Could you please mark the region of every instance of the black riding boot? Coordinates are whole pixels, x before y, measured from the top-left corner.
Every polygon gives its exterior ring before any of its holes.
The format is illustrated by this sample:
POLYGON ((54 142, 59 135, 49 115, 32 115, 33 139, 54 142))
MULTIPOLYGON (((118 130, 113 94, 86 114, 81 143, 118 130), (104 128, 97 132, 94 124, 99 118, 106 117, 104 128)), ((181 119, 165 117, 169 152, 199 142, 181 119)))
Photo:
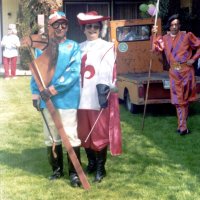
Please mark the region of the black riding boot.
POLYGON ((94 182, 101 182, 101 181, 106 175, 105 165, 107 156, 107 147, 105 148, 100 151, 96 152, 97 160, 97 169, 95 177, 94 182))
POLYGON ((96 156, 95 150, 94 152, 93 150, 89 148, 85 148, 85 150, 88 160, 88 164, 86 168, 86 172, 89 174, 90 174, 96 171, 97 167, 96 156))
POLYGON ((58 145, 56 146, 55 147, 55 152, 57 157, 55 159, 55 155, 54 157, 52 150, 52 145, 51 147, 47 147, 48 159, 53 171, 53 173, 49 178, 50 180, 54 180, 59 178, 63 176, 64 175, 63 172, 63 156, 62 145, 58 145))
MULTIPOLYGON (((68 154, 67 153, 68 159, 68 164, 69 176, 70 182, 72 187, 80 187, 81 185, 81 183, 76 171, 74 167, 72 161, 71 163, 71 159, 70 159, 68 154)), ((80 147, 73 147, 73 148, 78 159, 81 165, 80 156, 80 147)))

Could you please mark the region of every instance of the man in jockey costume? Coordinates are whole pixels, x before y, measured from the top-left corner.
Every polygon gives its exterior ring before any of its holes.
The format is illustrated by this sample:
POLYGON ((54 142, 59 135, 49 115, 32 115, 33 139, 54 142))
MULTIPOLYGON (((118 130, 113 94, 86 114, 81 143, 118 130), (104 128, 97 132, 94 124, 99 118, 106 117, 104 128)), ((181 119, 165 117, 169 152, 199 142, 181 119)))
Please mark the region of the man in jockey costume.
MULTIPOLYGON (((66 133, 80 163, 80 146, 81 142, 78 137, 77 130, 77 109, 79 104, 80 98, 80 71, 81 57, 79 45, 75 42, 66 38, 66 34, 68 29, 68 20, 63 12, 58 11, 54 11, 54 13, 49 16, 48 26, 49 28, 49 33, 51 33, 50 40, 53 39, 56 43, 57 49, 53 44, 51 51, 56 48, 57 55, 54 60, 52 59, 52 67, 54 62, 56 66, 53 68, 54 72, 51 79, 47 85, 47 89, 40 92, 33 77, 31 80, 31 88, 33 99, 33 106, 38 110, 43 112, 46 120, 48 123, 44 123, 44 133, 45 143, 47 147, 48 155, 48 159, 54 173, 48 179, 53 180, 60 178, 63 174, 63 157, 62 142, 54 123, 51 118, 50 114, 46 106, 45 102, 50 98, 59 114, 64 127, 66 133), (47 124, 48 124, 50 131, 48 129, 47 124), (55 148, 52 147, 55 143, 55 148)), ((68 154, 68 166, 70 181, 72 186, 77 188, 81 184, 78 176, 70 159, 68 154)), ((44 55, 42 51, 36 48, 36 57, 40 58, 44 55)), ((48 78, 50 75, 49 73, 44 76, 48 78)))
POLYGON ((81 140, 81 144, 85 149, 88 158, 87 173, 91 173, 95 172, 94 182, 100 182, 105 177, 106 173, 105 166, 107 155, 107 147, 109 146, 112 155, 121 155, 121 134, 119 113, 118 96, 116 92, 114 94, 116 80, 115 53, 115 48, 113 42, 108 42, 100 38, 100 34, 103 27, 102 22, 110 18, 99 15, 95 10, 87 13, 80 13, 77 15, 78 21, 82 28, 86 36, 87 40, 80 45, 82 61, 81 66, 81 97, 78 112, 78 135, 81 140))
MULTIPOLYGON (((196 87, 194 69, 193 64, 200 56, 200 41, 193 33, 189 32, 180 31, 180 22, 179 15, 175 14, 170 17, 166 26, 170 29, 168 33, 162 37, 158 36, 154 43, 155 50, 162 51, 165 53, 168 63, 170 67, 169 71, 170 85, 171 103, 175 105, 177 113, 178 122, 177 133, 181 135, 189 134, 190 130, 187 127, 187 123, 189 102, 196 101, 196 87), (196 53, 193 54, 193 50, 196 50, 196 53)), ((157 28, 155 25, 152 30, 153 33, 157 33, 157 28)))

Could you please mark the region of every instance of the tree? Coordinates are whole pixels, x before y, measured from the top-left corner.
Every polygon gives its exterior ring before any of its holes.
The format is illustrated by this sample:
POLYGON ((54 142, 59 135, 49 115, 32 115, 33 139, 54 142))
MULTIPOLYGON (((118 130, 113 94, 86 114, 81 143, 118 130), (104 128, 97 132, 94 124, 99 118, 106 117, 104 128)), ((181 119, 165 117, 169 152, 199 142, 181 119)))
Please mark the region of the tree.
MULTIPOLYGON (((60 0, 28 0, 20 0, 19 5, 19 11, 17 17, 17 21, 19 33, 19 37, 22 38, 26 36, 28 36, 32 34, 37 34, 40 28, 37 23, 37 18, 38 14, 44 14, 45 16, 46 22, 49 15, 52 8, 53 9, 58 10, 62 5, 62 1, 60 0)), ((29 53, 27 49, 26 48, 22 48, 20 49, 21 63, 21 67, 25 70, 29 68, 28 63, 30 62, 29 57, 29 53)))

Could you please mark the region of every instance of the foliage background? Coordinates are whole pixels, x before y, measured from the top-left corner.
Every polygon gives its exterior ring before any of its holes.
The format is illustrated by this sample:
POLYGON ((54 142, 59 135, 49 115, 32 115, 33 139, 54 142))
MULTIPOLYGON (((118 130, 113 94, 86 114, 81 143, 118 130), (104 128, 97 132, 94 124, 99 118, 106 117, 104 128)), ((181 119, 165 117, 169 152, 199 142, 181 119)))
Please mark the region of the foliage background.
MULTIPOLYGON (((162 20, 165 19, 165 18, 168 14, 169 0, 165 0, 165 1, 160 0, 159 3, 159 16, 162 20)), ((157 1, 158 0, 151 0, 144 3, 147 5, 152 4, 156 5, 157 1)), ((147 13, 140 12, 141 17, 146 18, 147 18, 151 16, 147 13)))
MULTIPOLYGON (((19 37, 22 38, 29 35, 38 33, 39 28, 37 24, 37 15, 40 14, 44 14, 46 18, 48 15, 49 17, 50 10, 46 3, 45 2, 41 3, 40 0, 28 0, 30 1, 24 0, 20 0, 19 3, 19 11, 17 16, 17 20, 19 32, 19 37)), ((21 48, 20 50, 21 60, 20 67, 25 70, 28 69, 29 57, 29 53, 26 48, 21 48)))

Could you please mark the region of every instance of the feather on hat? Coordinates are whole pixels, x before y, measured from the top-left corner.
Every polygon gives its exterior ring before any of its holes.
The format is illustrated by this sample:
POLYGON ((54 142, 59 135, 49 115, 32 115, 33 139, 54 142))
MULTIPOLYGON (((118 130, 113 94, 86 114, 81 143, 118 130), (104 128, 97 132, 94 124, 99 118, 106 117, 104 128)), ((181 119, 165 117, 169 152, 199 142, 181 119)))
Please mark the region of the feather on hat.
POLYGON ((80 25, 90 24, 93 23, 100 22, 110 19, 110 17, 106 16, 99 15, 96 11, 93 11, 85 13, 80 13, 77 15, 78 21, 80 25))

